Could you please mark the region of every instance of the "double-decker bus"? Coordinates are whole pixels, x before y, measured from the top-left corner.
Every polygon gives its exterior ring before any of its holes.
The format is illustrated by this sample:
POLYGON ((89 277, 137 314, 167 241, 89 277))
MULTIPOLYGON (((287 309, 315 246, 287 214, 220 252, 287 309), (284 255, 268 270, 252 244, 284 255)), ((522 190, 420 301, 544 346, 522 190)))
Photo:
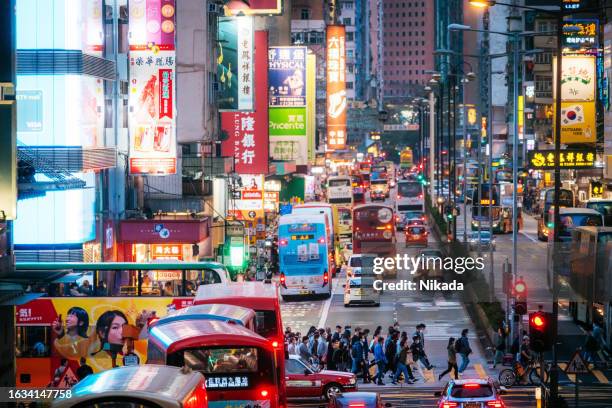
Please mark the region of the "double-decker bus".
POLYGON ((244 307, 222 304, 202 304, 198 305, 192 305, 169 313, 164 317, 150 321, 149 326, 151 327, 176 321, 191 320, 214 320, 227 322, 240 325, 250 330, 255 332, 255 314, 254 310, 244 307))
MULTIPOLYGON (((550 216, 550 209, 554 202, 554 194, 555 196, 554 188, 549 188, 541 191, 540 193, 538 205, 538 216, 536 216, 538 223, 537 238, 542 241, 547 241, 550 229, 552 228, 553 222, 550 216)), ((559 193, 559 208, 568 207, 574 207, 574 195, 571 190, 561 189, 559 193)))
POLYGON ((279 371, 274 350, 270 341, 242 326, 221 321, 205 320, 184 320, 153 326, 148 333, 147 363, 181 367, 185 366, 204 375, 208 399, 208 406, 214 408, 223 408, 229 406, 256 406, 276 408, 281 407, 279 371))
MULTIPOLYGON (((357 206, 353 210, 353 254, 360 254, 364 253, 373 254, 382 257, 394 257, 397 251, 396 246, 395 221, 393 208, 387 205, 379 204, 366 204, 357 206)), ((395 269, 387 271, 385 276, 392 277, 396 274, 395 269)))
POLYGON ((336 205, 337 210, 339 219, 339 237, 340 245, 343 246, 349 243, 352 243, 352 207, 343 205, 336 205))
POLYGON ((362 175, 352 175, 352 183, 353 203, 365 203, 365 186, 364 181, 362 175))
MULTIPOLYGON (((249 308, 254 310, 256 315, 255 324, 255 332, 271 341, 277 356, 277 364, 281 373, 284 372, 286 354, 284 346, 284 331, 280 307, 278 286, 261 282, 232 282, 227 284, 218 284, 203 286, 199 288, 194 300, 194 305, 207 304, 226 304, 249 308)), ((286 402, 285 376, 280 375, 281 385, 281 402, 286 402)))
POLYGON ((612 324, 612 276, 610 272, 612 268, 612 227, 577 227, 572 232, 572 239, 569 266, 570 273, 569 284, 573 295, 570 299, 569 307, 570 315, 576 320, 588 325, 596 322, 603 323, 604 331, 607 335, 606 342, 610 345, 612 324))
POLYGON ((327 232, 326 224, 327 220, 323 214, 296 215, 292 214, 279 217, 278 229, 279 261, 281 275, 280 279, 281 285, 281 296, 285 297, 301 295, 318 295, 331 296, 331 270, 333 263, 330 259, 330 238, 327 232))
POLYGON ((179 263, 16 263, 16 270, 35 276, 44 276, 50 279, 45 283, 32 282, 31 301, 16 306, 16 385, 22 387, 44 387, 51 385, 67 388, 78 381, 77 372, 82 359, 96 372, 138 361, 143 363, 146 359, 146 339, 140 336, 149 322, 192 304, 197 289, 212 284, 227 285, 229 280, 225 269, 219 269, 220 264, 213 262, 179 263), (65 358, 66 364, 60 379, 54 378, 54 374, 65 358))
POLYGON ((328 224, 328 231, 331 254, 331 259, 333 263, 331 270, 334 276, 339 271, 341 264, 341 250, 339 242, 339 218, 336 206, 327 203, 311 202, 309 203, 297 205, 292 208, 292 214, 297 215, 308 215, 322 214, 326 217, 328 224))
POLYGON ((405 214, 409 212, 425 212, 424 187, 420 182, 408 180, 400 180, 397 185, 396 200, 396 210, 398 213, 405 214))
POLYGON ((350 176, 330 176, 327 181, 327 199, 330 204, 346 204, 351 205, 353 198, 352 186, 351 181, 352 181, 350 176))
POLYGON ((400 153, 400 169, 405 170, 411 169, 414 165, 413 158, 413 153, 411 148, 409 147, 405 147, 400 153))
POLYGON ((572 237, 572 233, 576 228, 585 226, 596 227, 603 226, 603 216, 598 212, 592 209, 584 208, 559 208, 560 229, 559 230, 559 242, 554 242, 553 238, 554 230, 554 205, 549 208, 549 216, 547 258, 548 282, 551 288, 555 277, 565 288, 570 272, 572 237), (558 260, 556 265, 554 262, 555 256, 558 260))

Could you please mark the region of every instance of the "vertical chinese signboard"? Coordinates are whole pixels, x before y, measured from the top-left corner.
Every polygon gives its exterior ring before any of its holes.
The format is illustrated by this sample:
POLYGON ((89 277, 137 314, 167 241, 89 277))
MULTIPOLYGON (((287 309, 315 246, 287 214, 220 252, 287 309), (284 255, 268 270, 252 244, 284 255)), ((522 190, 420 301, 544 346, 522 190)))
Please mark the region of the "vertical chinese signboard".
POLYGON ((129 61, 130 76, 129 99, 129 119, 130 141, 129 168, 131 174, 165 175, 176 173, 175 61, 175 0, 144 0, 130 2, 129 40, 130 44, 129 61))
POLYGON ((236 110, 245 111, 253 111, 253 96, 254 92, 253 81, 253 35, 253 17, 219 17, 217 51, 217 75, 219 83, 219 95, 218 102, 220 110, 232 111, 236 110))
POLYGON ((307 54, 306 95, 306 112, 307 120, 306 118, 307 143, 308 147, 307 152, 309 163, 313 164, 315 160, 315 154, 316 116, 316 54, 307 54))
POLYGON ((255 34, 255 73, 258 79, 254 89, 257 94, 255 112, 221 112, 221 127, 227 134, 229 138, 222 143, 222 155, 227 156, 234 156, 235 172, 241 174, 268 174, 268 108, 267 95, 268 71, 267 67, 268 63, 267 54, 268 45, 267 32, 258 30, 255 34))
POLYGON ((346 56, 345 43, 345 26, 327 26, 327 148, 330 150, 343 150, 346 146, 346 116, 347 104, 345 71, 345 60, 346 56))
POLYGON ((562 82, 561 93, 562 102, 561 107, 561 143, 565 144, 580 143, 596 143, 596 109, 595 105, 596 87, 596 68, 594 56, 573 56, 563 55, 561 81, 562 82))

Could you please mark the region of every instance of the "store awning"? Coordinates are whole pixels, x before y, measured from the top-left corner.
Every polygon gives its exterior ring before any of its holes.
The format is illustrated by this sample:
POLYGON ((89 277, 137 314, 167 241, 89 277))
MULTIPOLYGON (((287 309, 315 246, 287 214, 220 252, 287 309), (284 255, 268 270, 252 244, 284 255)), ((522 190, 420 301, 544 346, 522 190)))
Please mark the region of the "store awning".
POLYGON ((118 242, 127 243, 158 244, 161 243, 186 244, 193 244, 201 242, 210 236, 210 217, 204 217, 200 219, 170 220, 162 220, 158 219, 148 220, 121 220, 118 237, 118 242))

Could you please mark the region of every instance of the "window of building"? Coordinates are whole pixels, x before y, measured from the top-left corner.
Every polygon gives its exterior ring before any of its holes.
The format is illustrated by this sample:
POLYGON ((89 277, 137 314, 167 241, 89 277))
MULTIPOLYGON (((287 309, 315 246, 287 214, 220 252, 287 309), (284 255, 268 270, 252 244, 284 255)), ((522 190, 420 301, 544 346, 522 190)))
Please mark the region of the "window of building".
POLYGON ((353 9, 353 3, 351 2, 343 2, 342 4, 342 8, 347 9, 353 9))
POLYGON ((352 82, 346 82, 346 88, 349 89, 353 89, 354 87, 354 83, 352 82))
POLYGON ((301 20, 309 20, 311 15, 311 10, 307 8, 302 8, 300 12, 300 16, 301 20))
POLYGON ((347 26, 351 26, 352 25, 351 20, 351 18, 343 18, 343 25, 347 26))
POLYGON ((346 41, 354 41, 354 33, 352 32, 346 32, 346 41))
POLYGON ((352 64, 347 64, 347 69, 349 73, 354 73, 354 65, 352 64))

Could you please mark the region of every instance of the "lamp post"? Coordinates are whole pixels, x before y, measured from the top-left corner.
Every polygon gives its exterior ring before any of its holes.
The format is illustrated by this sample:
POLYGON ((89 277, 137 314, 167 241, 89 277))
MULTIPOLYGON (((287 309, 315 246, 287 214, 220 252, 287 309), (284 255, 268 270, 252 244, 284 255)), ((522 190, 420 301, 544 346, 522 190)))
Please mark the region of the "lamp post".
POLYGON ((430 201, 433 207, 435 201, 434 186, 435 169, 434 165, 435 157, 435 125, 436 121, 435 114, 435 96, 432 88, 428 86, 424 90, 429 92, 428 98, 429 108, 429 160, 428 167, 429 181, 430 201))

